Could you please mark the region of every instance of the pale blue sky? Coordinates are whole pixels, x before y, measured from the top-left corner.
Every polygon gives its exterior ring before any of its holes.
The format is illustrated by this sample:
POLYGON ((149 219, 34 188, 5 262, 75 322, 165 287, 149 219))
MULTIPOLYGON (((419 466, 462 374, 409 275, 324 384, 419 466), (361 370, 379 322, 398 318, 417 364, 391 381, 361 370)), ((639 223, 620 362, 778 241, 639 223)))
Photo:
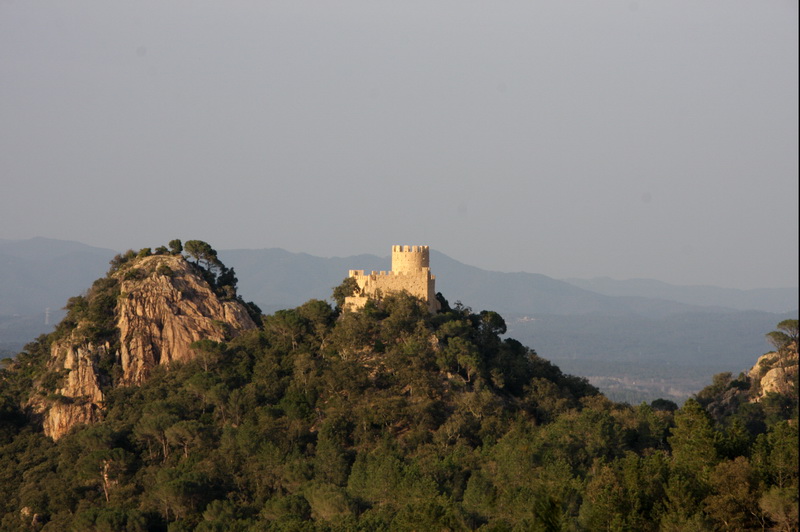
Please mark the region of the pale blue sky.
POLYGON ((52 237, 117 249, 160 245, 175 237, 204 239, 218 249, 279 247, 324 256, 370 253, 388 255, 392 243, 427 244, 463 262, 490 270, 538 272, 555 277, 648 277, 679 284, 711 284, 739 288, 798 285, 798 10, 797 1, 499 1, 345 1, 223 2, 191 1, 49 2, 0 0, 0 238, 52 237))

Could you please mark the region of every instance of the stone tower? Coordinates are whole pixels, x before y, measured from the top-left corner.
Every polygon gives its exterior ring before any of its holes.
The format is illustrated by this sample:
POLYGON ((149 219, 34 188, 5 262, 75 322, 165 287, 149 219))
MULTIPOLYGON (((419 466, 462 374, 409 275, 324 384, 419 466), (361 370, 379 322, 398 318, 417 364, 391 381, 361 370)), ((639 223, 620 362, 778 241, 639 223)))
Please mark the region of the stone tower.
POLYGON ((379 272, 373 271, 367 275, 363 270, 349 270, 349 276, 355 278, 359 288, 359 293, 345 299, 345 308, 355 309, 363 307, 370 297, 374 298, 386 294, 405 291, 427 302, 432 313, 440 310, 440 305, 435 295, 435 277, 430 272, 430 251, 428 246, 411 246, 393 245, 392 250, 392 270, 388 272, 384 271, 379 272))
POLYGON ((429 246, 408 246, 394 245, 392 248, 392 272, 399 273, 411 273, 419 271, 424 268, 430 268, 429 250, 429 246))

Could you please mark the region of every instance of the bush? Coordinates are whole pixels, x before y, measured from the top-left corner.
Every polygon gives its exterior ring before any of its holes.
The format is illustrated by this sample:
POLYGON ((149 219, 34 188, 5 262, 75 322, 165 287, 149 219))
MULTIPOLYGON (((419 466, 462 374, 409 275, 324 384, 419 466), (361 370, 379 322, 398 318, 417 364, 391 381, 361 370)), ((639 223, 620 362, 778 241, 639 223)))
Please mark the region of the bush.
POLYGON ((171 277, 174 273, 172 269, 167 265, 162 263, 157 267, 156 272, 157 274, 162 276, 171 277))
POLYGON ((132 268, 126 272, 124 276, 124 280, 141 280, 147 277, 146 272, 139 268, 132 268))

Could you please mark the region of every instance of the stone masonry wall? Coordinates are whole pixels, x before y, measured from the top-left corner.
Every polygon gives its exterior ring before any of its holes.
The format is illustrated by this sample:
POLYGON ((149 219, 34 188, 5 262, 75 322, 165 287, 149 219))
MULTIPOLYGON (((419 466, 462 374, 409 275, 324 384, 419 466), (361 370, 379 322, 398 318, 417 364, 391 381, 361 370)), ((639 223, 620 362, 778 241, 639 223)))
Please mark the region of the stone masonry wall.
POLYGON ((404 246, 396 245, 392 247, 392 272, 416 272, 423 268, 429 268, 430 264, 429 255, 429 246, 404 246))
POLYGON ((361 270, 350 270, 349 276, 355 278, 362 294, 345 299, 346 306, 353 308, 360 308, 365 304, 368 298, 381 294, 405 291, 414 296, 421 298, 427 302, 432 312, 439 310, 440 306, 435 296, 435 276, 431 275, 429 265, 429 246, 392 246, 392 271, 374 271, 368 274, 361 270))

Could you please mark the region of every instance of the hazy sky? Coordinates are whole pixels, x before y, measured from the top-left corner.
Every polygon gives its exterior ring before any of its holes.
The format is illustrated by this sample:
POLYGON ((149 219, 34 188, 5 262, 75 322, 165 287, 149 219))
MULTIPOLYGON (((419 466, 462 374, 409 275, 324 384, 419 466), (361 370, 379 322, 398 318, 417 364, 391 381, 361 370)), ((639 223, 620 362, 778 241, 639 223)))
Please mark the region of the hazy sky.
POLYGON ((278 247, 323 256, 369 253, 388 256, 391 244, 428 244, 462 262, 492 270, 537 272, 556 277, 648 277, 679 284, 712 284, 740 288, 798 285, 798 4, 796 0, 527 1, 140 1, 0 1, 0 238, 52 237, 121 250, 163 244, 173 238, 206 240, 217 249, 278 247))

